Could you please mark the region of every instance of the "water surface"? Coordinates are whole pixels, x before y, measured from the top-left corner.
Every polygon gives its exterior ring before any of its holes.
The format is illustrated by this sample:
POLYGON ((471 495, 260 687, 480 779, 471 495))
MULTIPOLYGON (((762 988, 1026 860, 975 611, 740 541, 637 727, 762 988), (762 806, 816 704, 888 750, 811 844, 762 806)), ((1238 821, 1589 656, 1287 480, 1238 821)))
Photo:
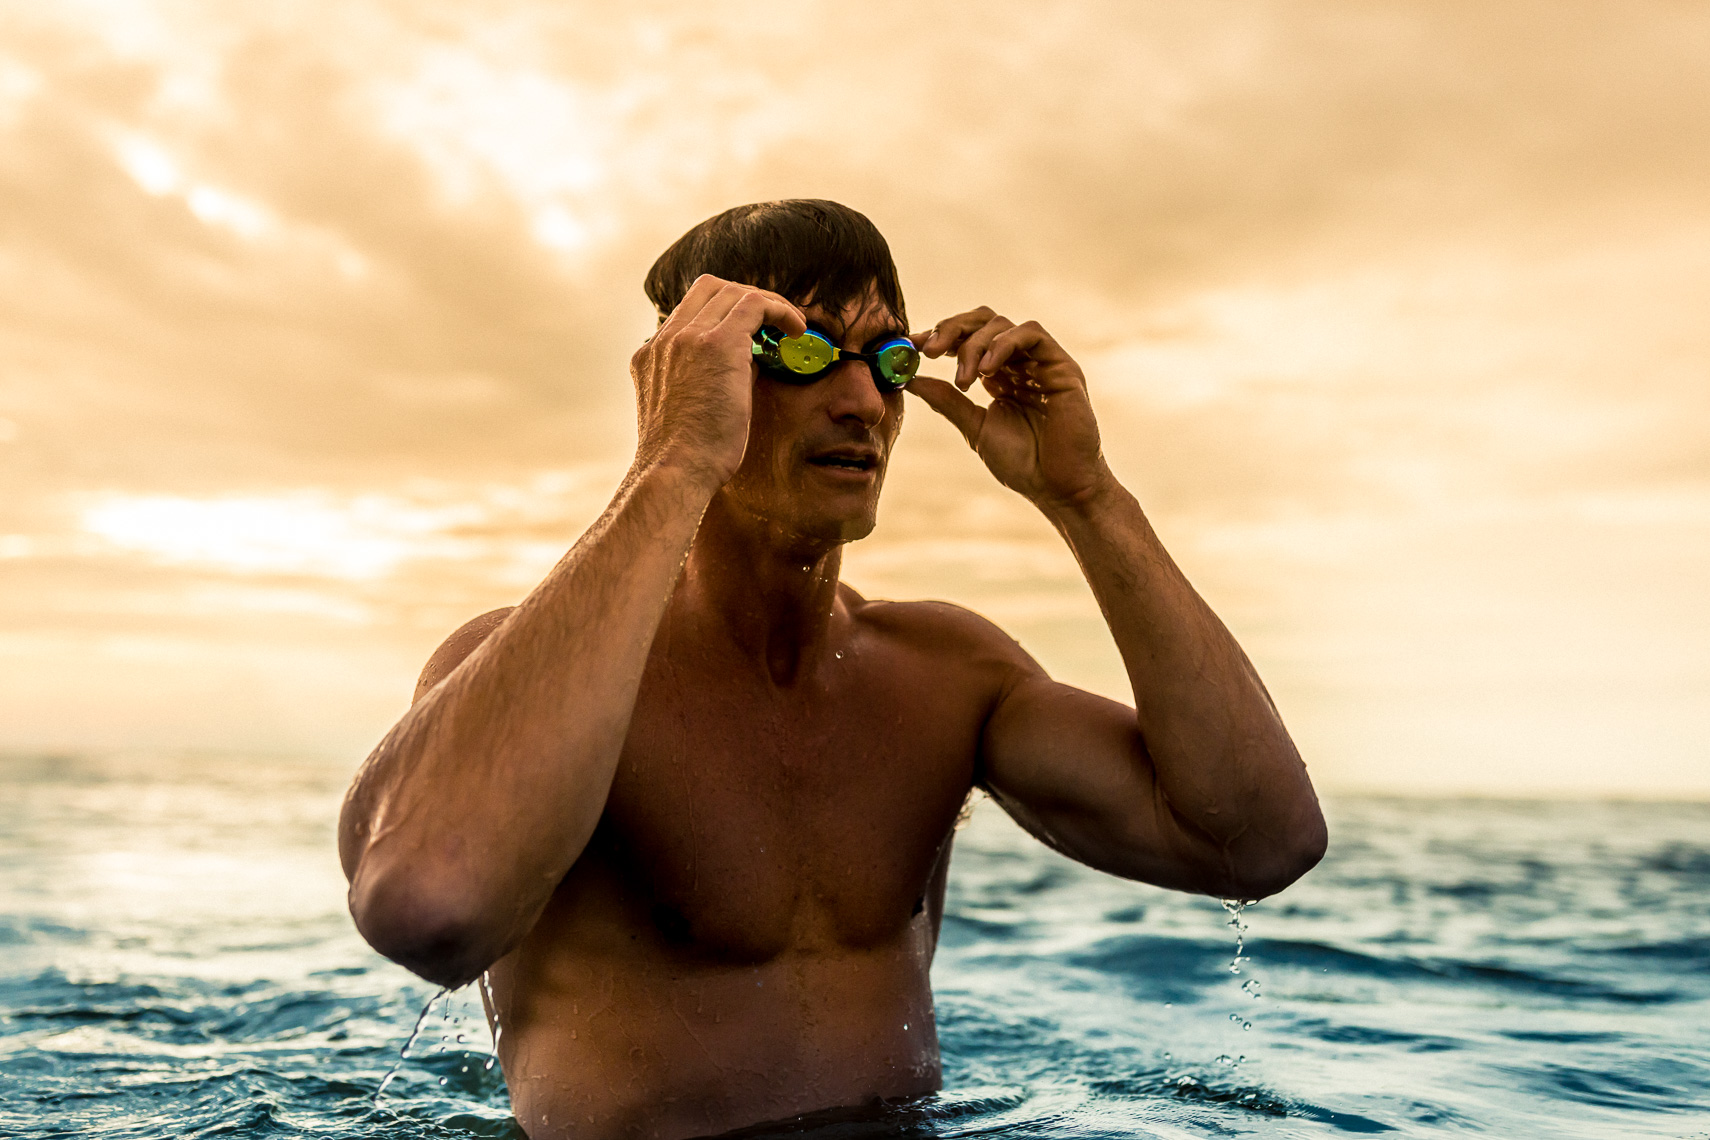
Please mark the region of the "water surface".
MULTIPOLYGON (((987 803, 959 836, 935 981, 947 1079, 944 1094, 912 1106, 809 1118, 784 1130, 815 1136, 1308 1137, 1391 1132, 1405 1136, 1710 1137, 1710 806, 1355 799, 1329 801, 1333 846, 1324 864, 1298 886, 1247 911, 1246 958, 1231 972, 1236 936, 1220 903, 1124 883, 1074 865, 1033 843, 987 803)), ((0 758, 0 1136, 518 1137, 472 992, 439 1001, 379 1107, 372 1099, 434 989, 372 954, 350 927, 333 846, 333 822, 347 772, 318 763, 250 757, 33 757, 0 758)))

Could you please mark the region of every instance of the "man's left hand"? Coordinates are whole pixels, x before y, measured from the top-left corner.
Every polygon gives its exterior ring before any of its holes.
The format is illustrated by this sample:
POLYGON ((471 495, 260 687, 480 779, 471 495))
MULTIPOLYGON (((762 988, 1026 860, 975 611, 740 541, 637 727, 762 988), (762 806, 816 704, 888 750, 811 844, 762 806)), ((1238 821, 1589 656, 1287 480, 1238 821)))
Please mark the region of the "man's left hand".
POLYGON ((938 358, 954 352, 958 364, 955 383, 917 375, 908 389, 951 421, 999 481, 1044 508, 1079 504, 1103 491, 1114 481, 1101 453, 1098 429, 1080 367, 1036 321, 1017 325, 985 306, 942 321, 931 330, 909 337, 925 357, 938 358), (984 408, 964 394, 978 380, 992 399, 984 408))

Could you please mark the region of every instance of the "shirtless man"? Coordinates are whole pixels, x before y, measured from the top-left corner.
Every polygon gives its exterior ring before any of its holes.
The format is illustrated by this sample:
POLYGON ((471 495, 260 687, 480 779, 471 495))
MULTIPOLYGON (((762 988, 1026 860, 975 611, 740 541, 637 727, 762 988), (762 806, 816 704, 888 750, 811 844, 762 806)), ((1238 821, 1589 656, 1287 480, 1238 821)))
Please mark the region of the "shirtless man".
POLYGON ((755 365, 754 335, 766 325, 790 337, 811 328, 856 353, 907 333, 889 248, 864 216, 829 202, 745 206, 704 222, 669 249, 647 278, 662 324, 631 361, 640 417, 636 458, 606 511, 521 605, 478 617, 454 633, 427 663, 412 707, 362 767, 343 807, 339 844, 357 928, 379 952, 442 986, 490 976, 503 1067, 517 1119, 532 1137, 696 1137, 823 1108, 926 1094, 940 1085, 930 978, 955 821, 971 789, 982 788, 1045 844, 1112 875, 1215 896, 1255 899, 1283 889, 1320 859, 1327 833, 1304 767, 1251 663, 1162 549, 1137 503, 1105 465, 1082 371, 1045 330, 976 308, 909 337, 924 356, 955 361, 955 382, 917 377, 906 389, 957 426, 999 482, 1030 499, 1068 542, 1097 597, 1132 681, 1135 709, 1052 681, 1020 646, 980 616, 946 603, 869 601, 839 581, 841 544, 868 535, 905 404, 866 360, 839 360, 814 383, 787 383, 755 365))

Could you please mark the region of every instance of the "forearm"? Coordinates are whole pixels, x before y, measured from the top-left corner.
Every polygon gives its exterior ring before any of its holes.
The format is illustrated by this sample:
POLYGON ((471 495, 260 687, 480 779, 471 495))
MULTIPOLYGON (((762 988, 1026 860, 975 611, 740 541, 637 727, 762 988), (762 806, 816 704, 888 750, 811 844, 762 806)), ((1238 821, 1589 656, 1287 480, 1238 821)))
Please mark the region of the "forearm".
POLYGON ((710 494, 675 469, 655 467, 632 473, 605 512, 529 597, 466 659, 415 704, 369 758, 347 800, 341 835, 356 921, 376 947, 440 982, 481 969, 521 938, 588 840, 604 808, 653 638, 710 494))
POLYGON ((1232 635, 1186 579, 1157 538, 1135 498, 1112 478, 1098 494, 1043 509, 1075 554, 1098 601, 1129 675, 1144 754, 1134 761, 1152 766, 1150 786, 1190 840, 1202 844, 1213 858, 1207 870, 1219 892, 1262 894, 1273 881, 1294 878, 1297 864, 1314 862, 1323 845, 1323 823, 1305 768, 1258 674, 1232 635))

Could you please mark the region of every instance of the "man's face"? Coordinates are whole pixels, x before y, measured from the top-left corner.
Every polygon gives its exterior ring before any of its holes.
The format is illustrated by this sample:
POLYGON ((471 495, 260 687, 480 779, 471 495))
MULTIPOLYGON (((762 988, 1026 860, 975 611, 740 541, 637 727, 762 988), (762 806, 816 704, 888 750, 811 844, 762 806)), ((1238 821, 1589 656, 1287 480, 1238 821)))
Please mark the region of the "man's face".
MULTIPOLYGON (((889 455, 903 416, 903 392, 880 394, 864 361, 841 361, 811 385, 791 385, 758 372, 754 388, 750 434, 742 464, 723 492, 746 513, 767 522, 786 537, 830 544, 864 538, 875 526, 879 494, 889 455)), ((812 304, 802 306, 810 327, 824 334, 838 347, 859 352, 888 337, 907 334, 901 322, 872 296, 837 313, 812 304)))

